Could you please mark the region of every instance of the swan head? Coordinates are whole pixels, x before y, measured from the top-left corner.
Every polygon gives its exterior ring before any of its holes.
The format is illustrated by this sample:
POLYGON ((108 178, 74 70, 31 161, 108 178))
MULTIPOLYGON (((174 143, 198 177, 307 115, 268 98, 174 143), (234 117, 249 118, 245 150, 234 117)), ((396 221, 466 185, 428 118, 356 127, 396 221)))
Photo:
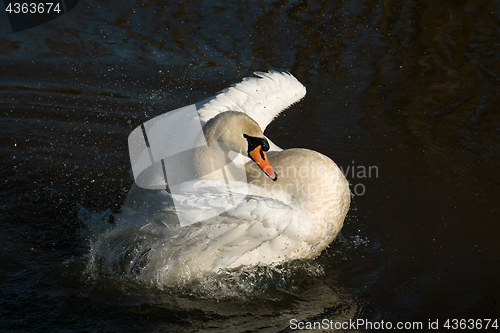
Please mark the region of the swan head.
POLYGON ((270 148, 268 140, 265 137, 258 123, 246 114, 242 112, 234 111, 227 111, 219 114, 207 122, 203 128, 206 141, 209 147, 215 143, 219 144, 221 143, 228 144, 228 149, 236 152, 248 157, 259 166, 260 169, 271 179, 276 181, 278 176, 270 164, 266 153, 270 148))

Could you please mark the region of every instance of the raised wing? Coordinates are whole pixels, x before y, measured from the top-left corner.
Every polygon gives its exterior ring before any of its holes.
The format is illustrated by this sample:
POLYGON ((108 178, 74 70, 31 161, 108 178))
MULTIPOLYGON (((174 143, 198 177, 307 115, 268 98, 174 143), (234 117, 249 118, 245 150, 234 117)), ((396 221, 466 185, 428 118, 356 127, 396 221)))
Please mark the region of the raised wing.
POLYGON ((236 111, 240 111, 246 113, 258 123, 263 131, 272 120, 284 110, 300 100, 306 95, 306 89, 291 73, 271 71, 267 73, 261 72, 255 72, 256 77, 245 78, 241 82, 234 85, 221 91, 217 95, 197 104, 202 106, 197 109, 202 122, 206 122, 218 114, 229 110, 236 111))

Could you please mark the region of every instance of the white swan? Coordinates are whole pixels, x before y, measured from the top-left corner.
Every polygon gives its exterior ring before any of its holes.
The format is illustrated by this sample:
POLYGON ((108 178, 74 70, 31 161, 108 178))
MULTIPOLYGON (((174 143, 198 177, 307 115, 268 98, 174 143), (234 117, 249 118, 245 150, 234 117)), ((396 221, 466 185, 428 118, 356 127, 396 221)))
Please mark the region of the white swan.
POLYGON ((195 182, 188 182, 183 196, 177 196, 175 208, 172 195, 165 190, 149 191, 133 186, 125 202, 122 213, 115 217, 116 226, 98 239, 92 246, 91 265, 100 264, 109 271, 135 276, 142 280, 165 284, 228 268, 234 268, 243 265, 263 265, 301 258, 312 258, 319 255, 333 240, 341 228, 350 204, 350 193, 347 181, 338 167, 331 159, 315 151, 304 149, 282 150, 263 135, 263 130, 281 111, 305 96, 305 87, 289 73, 255 73, 259 78, 248 78, 202 103, 198 111, 203 124, 203 132, 208 145, 197 150, 193 158, 193 165, 200 179, 195 182), (185 226, 179 224, 179 210, 198 215, 211 208, 222 206, 221 201, 227 200, 226 187, 229 181, 237 178, 220 174, 220 168, 214 166, 216 147, 226 156, 237 153, 245 159, 245 172, 248 183, 231 182, 231 200, 236 204, 203 221, 185 226), (220 148, 220 142, 229 144, 220 148))

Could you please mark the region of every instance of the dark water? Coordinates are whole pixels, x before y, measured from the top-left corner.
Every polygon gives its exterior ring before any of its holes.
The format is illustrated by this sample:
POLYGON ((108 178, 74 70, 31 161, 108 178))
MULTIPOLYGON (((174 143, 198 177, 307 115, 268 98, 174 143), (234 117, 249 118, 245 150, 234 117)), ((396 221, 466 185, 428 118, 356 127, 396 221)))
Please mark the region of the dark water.
POLYGON ((5 13, 0 26, 0 134, 1 138, 0 327, 6 331, 66 332, 289 331, 291 319, 307 321, 363 319, 374 322, 421 322, 425 328, 438 318, 441 331, 446 319, 500 319, 500 215, 499 210, 500 170, 500 1, 344 1, 178 2, 114 2, 82 1, 66 15, 41 26, 12 34, 5 13), (120 277, 95 276, 86 269, 86 254, 95 231, 82 221, 112 221, 112 214, 118 212, 130 184, 127 135, 143 122, 169 110, 200 101, 257 70, 289 70, 309 89, 306 98, 272 123, 265 133, 282 148, 306 147, 329 155, 345 172, 355 195, 342 233, 320 257, 312 261, 292 263, 278 269, 260 267, 181 287, 151 288, 120 277))

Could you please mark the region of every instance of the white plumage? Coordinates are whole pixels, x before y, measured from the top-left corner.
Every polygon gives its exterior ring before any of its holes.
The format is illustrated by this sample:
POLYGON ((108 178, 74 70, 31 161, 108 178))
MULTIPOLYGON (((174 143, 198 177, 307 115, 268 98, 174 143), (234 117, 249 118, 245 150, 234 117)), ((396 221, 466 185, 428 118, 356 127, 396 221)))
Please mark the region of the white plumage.
MULTIPOLYGON (((226 132, 224 140, 232 139, 240 148, 240 153, 245 156, 248 183, 233 182, 229 184, 227 180, 207 177, 185 184, 182 194, 171 194, 165 191, 144 190, 133 186, 121 212, 115 218, 116 226, 102 235, 92 246, 90 265, 99 265, 107 271, 135 277, 143 281, 160 284, 174 283, 223 269, 237 267, 241 265, 271 264, 287 260, 316 257, 333 240, 341 228, 350 203, 350 193, 346 179, 334 162, 322 154, 307 149, 292 149, 283 151, 271 143, 271 149, 277 152, 268 158, 278 177, 277 181, 272 180, 248 158, 246 141, 242 141, 243 135, 249 133, 258 138, 265 138, 261 132, 280 112, 302 98, 306 91, 303 85, 289 73, 270 72, 256 74, 259 78, 248 78, 199 104, 203 106, 197 110, 203 123, 208 143, 217 141, 219 131, 226 132), (202 221, 184 226, 179 224, 179 209, 202 221), (244 113, 256 122, 258 126, 251 120, 243 119, 237 114, 225 111, 238 111, 244 113), (230 184, 231 196, 227 197, 227 189, 230 184), (209 210, 211 215, 204 216, 209 210)), ((200 168, 210 168, 210 163, 195 155, 193 163, 200 168)))
POLYGON ((260 72, 255 73, 258 78, 253 77, 245 78, 241 82, 223 90, 215 96, 202 102, 204 105, 199 111, 200 119, 205 122, 214 117, 218 114, 227 111, 240 111, 245 113, 257 122, 264 132, 269 123, 284 110, 300 100, 306 95, 306 88, 292 75, 288 73, 281 73, 272 71, 268 73, 260 72))

